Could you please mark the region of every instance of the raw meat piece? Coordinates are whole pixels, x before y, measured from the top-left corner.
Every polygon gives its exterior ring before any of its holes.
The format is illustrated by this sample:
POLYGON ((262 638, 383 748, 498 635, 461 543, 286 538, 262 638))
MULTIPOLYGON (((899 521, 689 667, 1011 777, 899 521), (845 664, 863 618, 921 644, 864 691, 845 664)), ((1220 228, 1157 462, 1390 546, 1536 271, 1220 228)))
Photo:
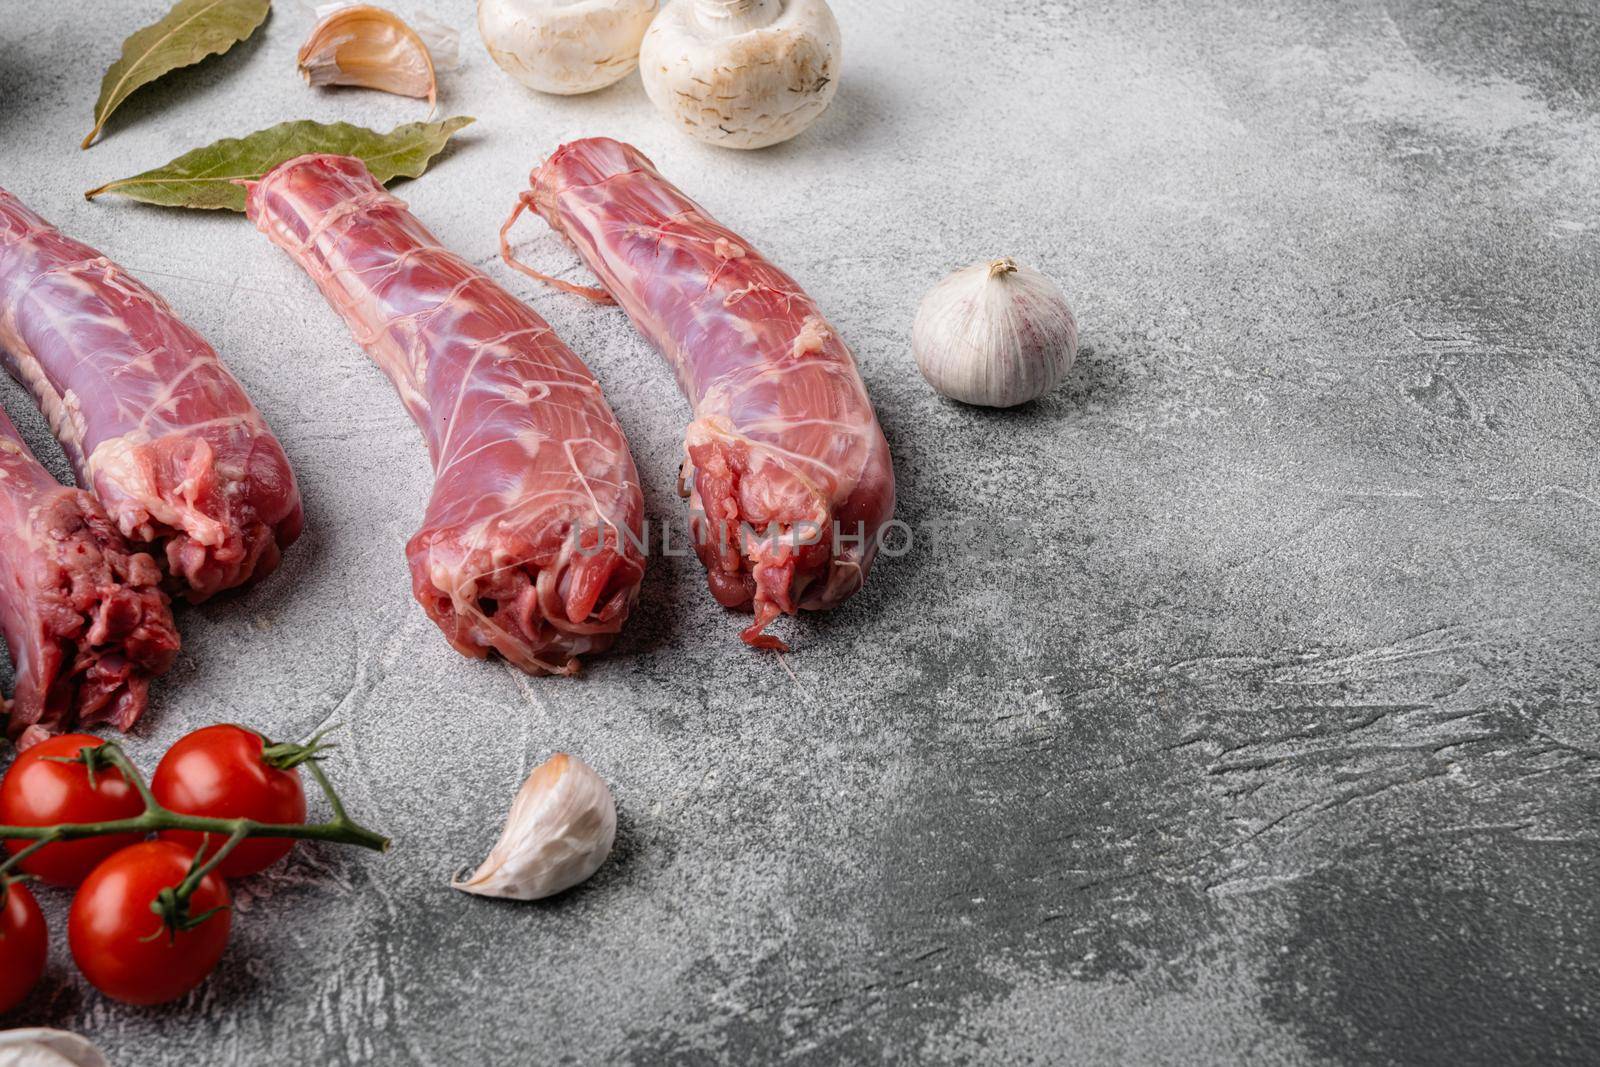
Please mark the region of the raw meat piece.
POLYGON ((148 554, 131 551, 100 505, 84 490, 63 486, 38 463, 4 412, 0 412, 0 624, 14 664, 14 694, 9 706, 8 734, 23 747, 77 724, 109 722, 126 731, 144 712, 150 679, 168 670, 180 646, 157 565, 148 554))
POLYGON ((10 373, 30 389, 74 466, 79 484, 93 491, 125 537, 164 560, 177 588, 192 603, 260 579, 276 567, 281 553, 302 531, 301 500, 286 455, 247 395, 202 336, 180 321, 163 299, 99 252, 64 235, 0 188, 0 352, 10 373))
POLYGON ((693 535, 714 595, 724 606, 755 610, 743 640, 758 647, 785 647, 762 630, 781 612, 832 608, 862 586, 895 503, 890 453, 850 351, 800 286, 663 178, 637 148, 595 137, 563 145, 531 174, 532 192, 524 194, 506 227, 528 205, 568 239, 641 332, 666 356, 695 411, 686 436, 685 485, 689 485, 693 535))
POLYGON ((421 529, 407 545, 415 596, 458 651, 477 658, 493 649, 529 673, 573 673, 580 655, 605 649, 620 630, 637 595, 644 570, 642 496, 627 443, 592 374, 538 315, 474 267, 448 251, 356 159, 315 154, 286 162, 248 188, 249 218, 307 271, 377 365, 389 376, 429 445, 436 481, 421 529))

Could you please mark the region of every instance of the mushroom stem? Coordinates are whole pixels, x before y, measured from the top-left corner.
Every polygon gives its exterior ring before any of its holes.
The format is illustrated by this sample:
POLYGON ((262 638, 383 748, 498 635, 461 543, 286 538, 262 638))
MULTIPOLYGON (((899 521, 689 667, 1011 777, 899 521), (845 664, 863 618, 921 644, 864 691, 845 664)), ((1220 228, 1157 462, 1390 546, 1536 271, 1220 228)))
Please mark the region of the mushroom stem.
POLYGON ((782 12, 783 5, 781 0, 694 0, 695 15, 703 25, 730 33, 738 33, 765 26, 775 21, 782 12))

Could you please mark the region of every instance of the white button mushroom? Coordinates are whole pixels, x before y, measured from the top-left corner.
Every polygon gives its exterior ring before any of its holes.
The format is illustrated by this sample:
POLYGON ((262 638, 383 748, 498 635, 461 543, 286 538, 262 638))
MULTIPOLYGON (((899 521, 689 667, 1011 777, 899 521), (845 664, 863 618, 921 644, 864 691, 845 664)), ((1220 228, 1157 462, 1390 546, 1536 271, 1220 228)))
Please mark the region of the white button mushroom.
POLYGON ((657 0, 479 0, 478 15, 479 31, 490 55, 499 66, 530 88, 554 94, 573 95, 603 89, 627 76, 637 64, 641 41, 657 10, 657 0))
POLYGON ((673 123, 701 140, 731 148, 755 149, 790 140, 812 124, 824 112, 836 93, 842 41, 839 27, 825 0, 673 0, 649 28, 640 51, 641 76, 650 99, 673 123))

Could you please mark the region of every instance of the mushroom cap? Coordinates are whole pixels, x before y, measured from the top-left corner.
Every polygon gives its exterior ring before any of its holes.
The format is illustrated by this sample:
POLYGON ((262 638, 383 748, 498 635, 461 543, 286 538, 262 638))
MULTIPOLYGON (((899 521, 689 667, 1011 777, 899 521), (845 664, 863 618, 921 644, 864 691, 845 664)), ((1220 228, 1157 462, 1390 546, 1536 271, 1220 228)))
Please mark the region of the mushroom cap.
POLYGON ((574 95, 603 89, 625 77, 637 66, 640 43, 658 8, 657 0, 479 0, 478 19, 480 34, 493 61, 519 81, 533 89, 558 95, 574 95))
POLYGON ((810 126, 825 111, 837 91, 842 42, 839 26, 825 0, 770 0, 767 6, 779 9, 775 19, 757 28, 719 28, 698 17, 694 0, 676 0, 664 9, 647 31, 640 52, 641 75, 648 95, 659 111, 682 130, 703 141, 732 148, 755 149, 789 140, 810 126))

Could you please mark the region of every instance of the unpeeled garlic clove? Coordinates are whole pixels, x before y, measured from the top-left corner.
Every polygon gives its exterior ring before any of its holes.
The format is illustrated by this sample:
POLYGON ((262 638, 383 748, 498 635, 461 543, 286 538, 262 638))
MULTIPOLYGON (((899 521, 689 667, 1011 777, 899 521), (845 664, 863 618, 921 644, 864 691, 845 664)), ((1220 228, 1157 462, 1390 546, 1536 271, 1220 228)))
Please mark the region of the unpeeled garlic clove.
POLYGON ((1046 394, 1060 383, 1076 359, 1079 329, 1062 289, 1046 276, 1008 257, 974 264, 948 276, 931 288, 920 304, 913 327, 912 350, 922 374, 939 394, 970 404, 995 407, 1012 407, 1046 394))
POLYGON ((427 99, 432 110, 436 102, 437 84, 433 61, 427 46, 418 34, 393 12, 370 5, 352 5, 331 10, 314 26, 298 57, 299 70, 311 86, 338 85, 364 87, 404 96, 427 99))
POLYGON ((534 770, 518 791, 500 839, 470 879, 452 881, 453 888, 479 895, 532 901, 559 893, 586 880, 603 864, 614 844, 617 819, 614 799, 604 780, 583 761, 560 752, 534 770))

